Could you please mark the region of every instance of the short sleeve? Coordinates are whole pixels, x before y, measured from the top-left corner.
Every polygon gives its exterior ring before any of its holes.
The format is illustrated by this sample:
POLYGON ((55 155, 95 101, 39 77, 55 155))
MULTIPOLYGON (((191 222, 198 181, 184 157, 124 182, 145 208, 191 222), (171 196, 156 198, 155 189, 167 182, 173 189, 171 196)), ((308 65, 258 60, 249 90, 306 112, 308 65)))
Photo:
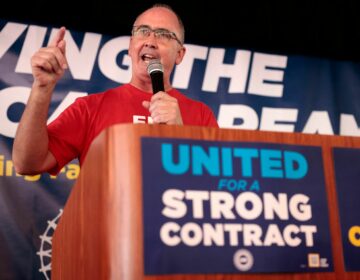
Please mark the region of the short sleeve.
POLYGON ((84 144, 88 127, 88 112, 85 100, 83 98, 79 98, 60 114, 54 121, 49 124, 47 128, 49 140, 49 150, 54 156, 57 162, 55 167, 47 171, 51 174, 57 174, 62 168, 62 167, 75 158, 80 157, 84 147, 84 144))
POLYGON ((201 104, 203 105, 202 112, 202 116, 203 126, 214 127, 218 128, 219 126, 213 112, 206 104, 201 104))

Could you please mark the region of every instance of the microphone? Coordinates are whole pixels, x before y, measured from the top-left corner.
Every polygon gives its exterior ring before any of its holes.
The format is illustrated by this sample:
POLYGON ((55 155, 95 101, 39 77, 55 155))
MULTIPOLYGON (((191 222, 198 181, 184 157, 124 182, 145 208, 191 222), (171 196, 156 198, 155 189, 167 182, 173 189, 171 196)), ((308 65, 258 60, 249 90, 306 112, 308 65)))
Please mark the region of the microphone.
POLYGON ((160 91, 164 91, 163 72, 163 67, 159 59, 154 59, 150 61, 147 67, 147 71, 151 78, 152 84, 153 93, 155 94, 160 91))

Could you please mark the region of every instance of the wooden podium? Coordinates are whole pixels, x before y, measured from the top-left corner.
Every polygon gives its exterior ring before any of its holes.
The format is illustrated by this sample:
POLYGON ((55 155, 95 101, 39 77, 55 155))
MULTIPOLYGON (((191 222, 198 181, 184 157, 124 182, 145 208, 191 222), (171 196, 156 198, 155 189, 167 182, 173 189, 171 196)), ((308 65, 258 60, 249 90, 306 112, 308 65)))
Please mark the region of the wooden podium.
POLYGON ((309 135, 294 133, 279 133, 195 127, 188 127, 157 125, 129 125, 114 125, 101 133, 94 141, 90 149, 78 179, 69 198, 53 238, 52 271, 52 279, 97 279, 101 280, 110 279, 135 280, 146 279, 171 279, 175 280, 206 279, 230 280, 241 279, 314 279, 324 280, 333 279, 360 279, 360 273, 351 273, 345 272, 342 254, 342 247, 332 154, 331 147, 355 147, 360 148, 360 138, 349 137, 309 135), (328 272, 273 274, 228 274, 144 276, 143 251, 141 154, 140 138, 151 137, 181 138, 203 140, 260 142, 318 146, 322 148, 327 196, 329 208, 330 226, 334 267, 334 272, 328 272))

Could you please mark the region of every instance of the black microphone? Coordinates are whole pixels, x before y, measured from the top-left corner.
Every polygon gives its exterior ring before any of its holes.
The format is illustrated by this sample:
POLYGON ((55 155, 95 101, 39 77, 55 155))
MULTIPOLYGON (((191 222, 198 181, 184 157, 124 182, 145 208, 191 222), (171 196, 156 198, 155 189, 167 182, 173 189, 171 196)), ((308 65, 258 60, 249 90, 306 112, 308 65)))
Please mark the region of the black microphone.
POLYGON ((159 59, 154 59, 150 61, 147 68, 147 71, 151 78, 152 83, 152 87, 153 91, 154 94, 160 91, 164 91, 163 72, 163 67, 159 59))

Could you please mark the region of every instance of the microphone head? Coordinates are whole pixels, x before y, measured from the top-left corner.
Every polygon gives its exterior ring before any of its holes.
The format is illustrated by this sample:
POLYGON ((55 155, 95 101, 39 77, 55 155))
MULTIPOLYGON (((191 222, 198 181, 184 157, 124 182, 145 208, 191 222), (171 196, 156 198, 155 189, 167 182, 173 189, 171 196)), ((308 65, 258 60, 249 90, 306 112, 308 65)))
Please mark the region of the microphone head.
POLYGON ((151 74, 151 73, 155 72, 159 72, 163 73, 163 67, 159 59, 153 59, 152 61, 151 59, 147 67, 147 71, 150 76, 151 74))
POLYGON ((147 67, 147 71, 151 79, 153 92, 154 94, 160 91, 164 91, 163 72, 163 67, 159 59, 154 59, 150 61, 147 67))

